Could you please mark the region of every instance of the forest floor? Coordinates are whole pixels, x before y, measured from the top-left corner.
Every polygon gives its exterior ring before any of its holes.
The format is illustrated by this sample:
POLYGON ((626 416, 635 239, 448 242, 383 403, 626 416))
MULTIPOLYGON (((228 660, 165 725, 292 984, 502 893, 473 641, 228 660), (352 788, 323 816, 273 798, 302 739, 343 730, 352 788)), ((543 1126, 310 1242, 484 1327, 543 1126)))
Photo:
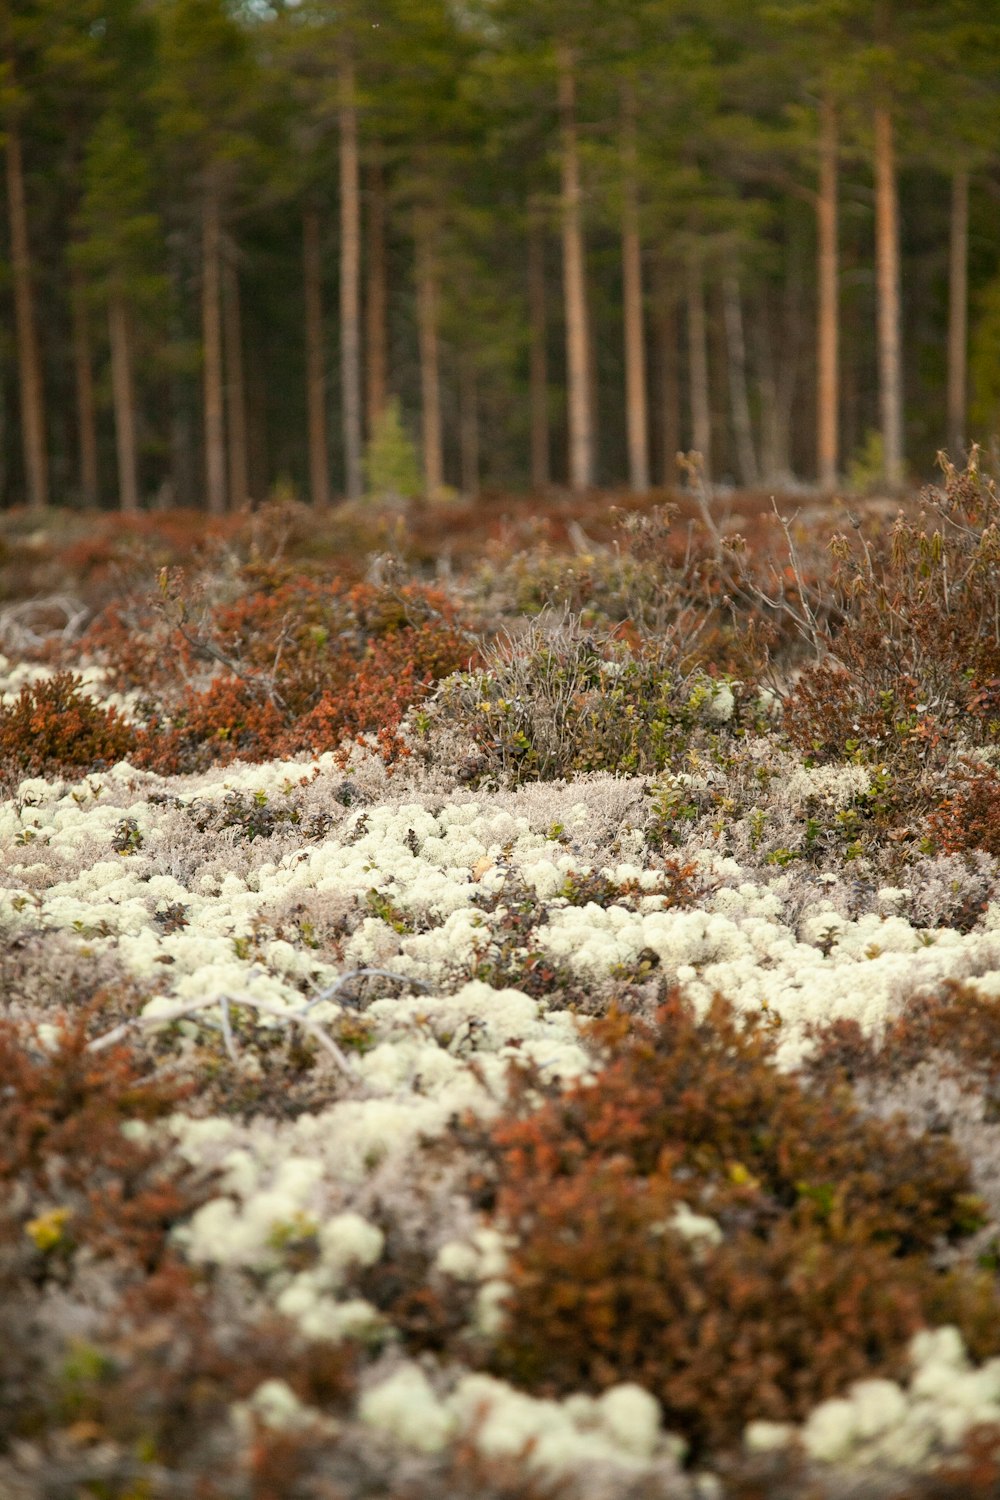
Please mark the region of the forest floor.
POLYGON ((5 1499, 384 1500, 669 1500, 834 1497, 947 1500, 1000 1494, 1000 497, 981 473, 949 471, 942 486, 899 504, 761 496, 512 500, 423 508, 342 507, 322 517, 287 502, 212 524, 195 515, 0 517, 0 1493, 5 1499))

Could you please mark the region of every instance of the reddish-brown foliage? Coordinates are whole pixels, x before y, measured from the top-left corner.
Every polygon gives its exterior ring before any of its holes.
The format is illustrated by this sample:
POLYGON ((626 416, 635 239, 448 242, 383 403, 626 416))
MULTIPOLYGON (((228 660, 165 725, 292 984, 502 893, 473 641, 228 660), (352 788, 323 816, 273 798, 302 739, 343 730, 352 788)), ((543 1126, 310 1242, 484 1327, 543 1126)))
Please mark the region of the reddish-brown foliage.
POLYGON ((274 703, 252 684, 230 675, 216 679, 203 693, 189 690, 169 727, 162 727, 154 718, 140 738, 134 759, 137 764, 166 774, 191 773, 238 758, 253 761, 264 760, 276 754, 284 726, 283 716, 274 703))
POLYGON ((56 1243, 66 1248, 86 1245, 92 1253, 147 1265, 156 1261, 169 1225, 194 1202, 190 1189, 161 1169, 156 1151, 127 1137, 120 1128, 126 1120, 151 1121, 172 1111, 188 1090, 150 1079, 128 1047, 118 1046, 97 1054, 87 1052, 86 1018, 64 1026, 54 1051, 42 1052, 22 1038, 13 1023, 0 1021, 0 1178, 3 1200, 0 1222, 8 1234, 22 1232, 24 1223, 50 1208, 65 1214, 65 1230, 56 1243))
POLYGON ((1000 773, 993 767, 968 764, 958 778, 956 789, 929 815, 929 829, 936 846, 945 853, 963 853, 976 848, 996 857, 1000 857, 1000 773))
POLYGON ((329 750, 358 735, 375 732, 387 760, 405 752, 398 730, 403 714, 443 676, 466 664, 474 653, 470 637, 456 619, 454 607, 439 591, 411 584, 395 589, 331 582, 254 565, 242 571, 246 592, 234 602, 188 606, 175 576, 165 577, 159 617, 108 610, 88 633, 85 644, 109 668, 118 686, 139 687, 149 695, 149 718, 135 745, 137 763, 168 773, 200 771, 211 764, 329 750), (199 663, 215 663, 216 677, 206 688, 196 686, 199 663))
POLYGON ((867 1373, 902 1374, 907 1340, 919 1325, 942 1313, 980 1331, 981 1286, 964 1294, 958 1280, 935 1276, 926 1257, 940 1236, 959 1237, 982 1221, 966 1169, 948 1141, 912 1138, 901 1123, 863 1120, 840 1079, 809 1089, 772 1066, 773 1040, 757 1023, 742 1023, 720 999, 700 1023, 687 1003, 674 994, 651 1029, 611 1017, 593 1028, 610 1057, 599 1077, 531 1107, 538 1080, 528 1077, 523 1105, 493 1131, 496 1212, 517 1238, 510 1260, 510 1316, 495 1359, 499 1369, 536 1389, 563 1391, 635 1379, 662 1400, 668 1424, 702 1447, 733 1442, 751 1416, 800 1420, 815 1403, 867 1373), (717 1220, 724 1240, 710 1249, 669 1229, 680 1202, 717 1220))
POLYGON ((0 758, 29 774, 80 775, 126 757, 137 743, 134 732, 113 708, 103 708, 80 691, 81 678, 69 672, 60 672, 51 678, 22 688, 14 704, 0 708, 0 758))
POLYGON ((815 1030, 816 1047, 807 1064, 811 1075, 830 1079, 838 1075, 851 1080, 878 1077, 894 1080, 903 1078, 928 1057, 950 1057, 969 1081, 992 1087, 1000 1083, 1000 1008, 992 998, 983 997, 970 987, 954 982, 948 984, 943 995, 915 995, 877 1040, 865 1034, 854 1020, 841 1020, 815 1030))

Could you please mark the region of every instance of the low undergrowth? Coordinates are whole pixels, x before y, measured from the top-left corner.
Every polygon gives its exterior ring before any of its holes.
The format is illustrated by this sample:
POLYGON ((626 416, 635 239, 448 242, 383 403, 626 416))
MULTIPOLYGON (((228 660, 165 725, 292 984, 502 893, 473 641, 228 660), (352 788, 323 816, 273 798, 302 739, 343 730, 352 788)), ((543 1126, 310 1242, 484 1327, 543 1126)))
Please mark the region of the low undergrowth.
POLYGON ((514 1238, 507 1274, 511 1287, 495 1368, 543 1394, 602 1389, 624 1378, 635 1380, 659 1398, 668 1422, 701 1453, 736 1443, 749 1417, 801 1421, 813 1406, 865 1375, 901 1375, 909 1338, 928 1321, 955 1322, 980 1358, 998 1352, 996 1291, 984 1278, 937 1272, 931 1258, 938 1243, 970 1235, 984 1220, 966 1168, 950 1141, 912 1136, 900 1121, 864 1121, 838 1078, 810 1089, 772 1067, 774 1039, 759 1022, 741 1023, 720 999, 701 1021, 679 995, 672 996, 649 1027, 613 1015, 593 1025, 592 1038, 609 1060, 596 1077, 535 1106, 539 1077, 524 1076, 520 1107, 492 1133, 494 1210, 514 1238))
POLYGON ((452 513, 323 517, 281 504, 185 544, 171 520, 37 549, 34 583, 72 567, 81 594, 3 615, 0 931, 0 1491, 43 1499, 358 1500, 365 1496, 668 1500, 831 1497, 857 1492, 870 1458, 884 1500, 954 1500, 995 1494, 1000 1454, 1000 1060, 996 975, 1000 960, 1000 496, 976 458, 886 520, 873 512, 846 530, 769 513, 760 496, 729 517, 688 495, 685 508, 558 504, 548 516, 452 513), (921 1420, 930 1436, 913 1462, 891 1445, 921 1420), (946 1352, 917 1373, 914 1337, 926 1334, 946 1352), (432 570, 446 541, 455 567, 432 570))

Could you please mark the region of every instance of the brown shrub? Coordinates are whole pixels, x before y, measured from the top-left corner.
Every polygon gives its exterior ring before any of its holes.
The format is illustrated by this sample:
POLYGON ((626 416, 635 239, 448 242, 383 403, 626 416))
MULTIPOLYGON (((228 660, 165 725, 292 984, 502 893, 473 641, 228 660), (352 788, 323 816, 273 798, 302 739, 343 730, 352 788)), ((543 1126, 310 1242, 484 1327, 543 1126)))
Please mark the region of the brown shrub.
POLYGON ((13 764, 24 774, 79 776, 130 755, 136 744, 135 732, 113 708, 104 708, 80 691, 81 678, 69 672, 60 672, 47 680, 23 687, 12 705, 0 707, 0 759, 13 764))
POLYGON ((910 999, 901 1013, 887 1025, 879 1040, 865 1034, 854 1020, 840 1020, 814 1030, 816 1046, 806 1066, 811 1076, 830 1080, 838 1075, 853 1080, 879 1077, 893 1081, 903 1078, 931 1055, 950 1057, 960 1067, 960 1075, 993 1089, 1000 1083, 1000 1010, 995 1001, 958 982, 949 982, 942 995, 916 995, 910 999))
POLYGON ((981 1344, 981 1288, 936 1275, 927 1258, 941 1237, 958 1238, 983 1222, 966 1169, 949 1141, 911 1138, 901 1123, 863 1120, 840 1079, 810 1088, 772 1066, 773 1040, 754 1020, 744 1024, 718 999, 702 1022, 676 993, 660 1011, 655 1029, 609 1017, 593 1028, 609 1059, 600 1076, 532 1107, 541 1082, 526 1074, 520 1105, 492 1133, 495 1212, 517 1238, 509 1263, 509 1317, 494 1358, 498 1370, 543 1392, 602 1387, 635 1378, 662 1401, 667 1426, 685 1434, 699 1450, 735 1441, 748 1419, 801 1420, 815 1403, 868 1373, 903 1374, 907 1341, 921 1324, 943 1315, 974 1329, 981 1344), (687 1240, 669 1224, 680 1203, 715 1219, 724 1237, 716 1247, 687 1240))
POLYGON ((167 1232, 201 1197, 191 1181, 164 1166, 156 1149, 128 1137, 121 1128, 129 1120, 152 1120, 175 1109, 185 1091, 150 1078, 128 1048, 118 1047, 96 1056, 86 1051, 87 1018, 65 1026, 54 1051, 41 1051, 9 1021, 0 1022, 0 1304, 4 1336, 0 1337, 0 1443, 37 1417, 52 1375, 43 1366, 54 1353, 51 1336, 41 1338, 35 1310, 40 1288, 56 1283, 71 1297, 76 1265, 104 1265, 111 1287, 141 1279, 162 1263, 167 1232))
POLYGON ((944 853, 964 853, 970 850, 979 849, 995 857, 1000 857, 1000 773, 992 766, 976 766, 966 762, 955 790, 932 811, 928 820, 929 831, 937 847, 944 853))

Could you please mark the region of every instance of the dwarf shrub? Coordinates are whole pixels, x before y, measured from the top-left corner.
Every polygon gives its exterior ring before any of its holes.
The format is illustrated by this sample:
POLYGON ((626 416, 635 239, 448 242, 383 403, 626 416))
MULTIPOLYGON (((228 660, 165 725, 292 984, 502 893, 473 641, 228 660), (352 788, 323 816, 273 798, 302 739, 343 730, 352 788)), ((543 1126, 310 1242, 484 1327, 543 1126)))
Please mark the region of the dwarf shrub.
POLYGON ((446 681, 425 710, 429 732, 460 731, 475 747, 474 774, 478 779, 501 778, 516 784, 596 771, 639 775, 658 771, 682 758, 697 735, 703 739, 739 725, 742 686, 701 673, 682 674, 671 651, 651 648, 634 653, 618 641, 596 637, 569 616, 554 624, 547 616, 531 624, 521 637, 508 639, 486 653, 485 670, 460 675, 446 681))
POLYGON ((785 725, 795 744, 824 761, 856 755, 870 762, 896 763, 915 775, 953 749, 956 732, 981 743, 1000 737, 1000 618, 995 607, 1000 584, 1000 499, 995 484, 981 473, 974 458, 963 473, 946 464, 944 491, 926 490, 921 515, 914 521, 900 512, 884 548, 835 536, 831 545, 840 565, 832 583, 841 623, 828 633, 831 658, 807 669, 786 698, 785 725))
POLYGON ((537 1104, 540 1081, 526 1072, 518 1106, 493 1132, 494 1206, 502 1226, 516 1238, 506 1274, 511 1286, 507 1321, 493 1357, 496 1369, 538 1391, 600 1390, 621 1380, 636 1380, 661 1400, 667 1428, 682 1431, 698 1451, 735 1442, 748 1419, 801 1420, 816 1403, 868 1374, 902 1375, 911 1333, 933 1317, 981 1329, 977 1304, 994 1292, 936 1274, 928 1258, 941 1239, 961 1238, 983 1222, 982 1206, 971 1194, 969 1173, 949 1141, 911 1137, 901 1121, 866 1121, 839 1078, 810 1087, 773 1067, 773 1037, 755 1020, 743 1021, 719 998, 701 1021, 676 992, 649 1027, 613 1015, 595 1024, 592 1035, 608 1058, 599 1076, 537 1104))
POLYGON ((0 758, 25 774, 78 776, 127 757, 136 745, 135 733, 114 708, 103 708, 81 691, 82 678, 70 672, 60 672, 48 679, 23 687, 12 705, 0 707, 0 758))

